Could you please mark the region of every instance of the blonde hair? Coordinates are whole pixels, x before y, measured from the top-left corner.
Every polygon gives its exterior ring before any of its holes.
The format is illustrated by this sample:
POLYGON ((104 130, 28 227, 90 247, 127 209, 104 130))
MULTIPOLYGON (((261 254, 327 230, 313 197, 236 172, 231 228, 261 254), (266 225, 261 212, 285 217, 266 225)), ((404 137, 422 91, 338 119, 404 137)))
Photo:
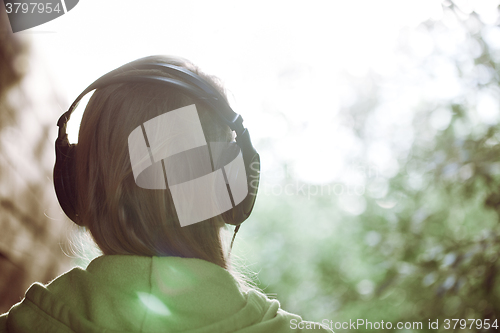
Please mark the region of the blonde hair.
MULTIPOLYGON (((98 246, 106 256, 116 254, 151 256, 173 256, 202 259, 213 263, 231 272, 244 290, 250 288, 249 280, 232 267, 222 238, 225 222, 220 216, 203 222, 181 227, 177 217, 171 195, 169 191, 144 189, 137 186, 134 180, 128 149, 128 136, 135 128, 148 120, 167 112, 196 103, 194 99, 163 85, 147 83, 119 83, 100 88, 95 91, 86 108, 81 122, 75 160, 76 167, 77 209, 79 217, 79 224, 87 228, 98 246)), ((233 133, 227 125, 216 119, 213 113, 201 104, 197 104, 197 109, 207 142, 228 141, 233 140, 233 133)), ((140 59, 137 63, 155 61, 183 67, 199 75, 220 92, 225 98, 225 92, 218 80, 201 72, 198 68, 185 59, 161 56, 140 59)), ((167 74, 153 70, 135 70, 123 74, 151 74, 169 77, 167 74)))

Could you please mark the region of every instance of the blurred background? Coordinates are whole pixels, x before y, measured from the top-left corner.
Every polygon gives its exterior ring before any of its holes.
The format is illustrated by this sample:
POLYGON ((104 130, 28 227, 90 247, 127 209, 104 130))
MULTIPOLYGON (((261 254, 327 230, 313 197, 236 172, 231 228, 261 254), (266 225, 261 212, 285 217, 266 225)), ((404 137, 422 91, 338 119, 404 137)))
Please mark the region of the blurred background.
MULTIPOLYGON (((331 320, 341 322, 360 318, 373 322, 422 321, 426 332, 428 319, 500 319, 500 156, 500 21, 499 0, 393 0, 315 1, 310 3, 290 1, 116 1, 82 0, 72 11, 55 20, 13 35, 2 7, 0 19, 0 309, 2 313, 21 298, 32 281, 46 282, 79 263, 68 249, 68 239, 77 232, 58 207, 52 185, 53 145, 57 133, 56 120, 85 87, 105 72, 134 59, 153 54, 172 54, 187 58, 224 81, 233 108, 243 116, 262 159, 262 180, 254 212, 238 233, 233 250, 258 277, 258 285, 281 302, 282 308, 312 321, 331 320)), ((70 122, 70 139, 76 143, 79 121, 77 113, 70 122)), ((468 331, 487 331, 478 327, 468 331)))

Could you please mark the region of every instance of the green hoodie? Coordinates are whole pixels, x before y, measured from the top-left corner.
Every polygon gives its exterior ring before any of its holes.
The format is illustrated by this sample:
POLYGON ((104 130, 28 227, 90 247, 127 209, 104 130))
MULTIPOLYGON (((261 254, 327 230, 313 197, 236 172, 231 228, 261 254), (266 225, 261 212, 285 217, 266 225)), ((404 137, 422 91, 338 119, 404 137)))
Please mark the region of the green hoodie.
MULTIPOLYGON (((290 332, 303 332, 296 325, 302 321, 301 317, 282 310, 278 301, 269 299, 263 294, 254 290, 244 293, 239 290, 236 281, 228 271, 215 264, 203 260, 174 257, 154 257, 113 255, 100 257, 92 261, 86 270, 75 268, 59 277, 46 286, 36 283, 29 288, 23 300, 12 307, 8 313, 0 316, 0 332, 80 332, 84 333, 101 332, 151 332, 220 333, 229 332, 248 333, 267 332, 271 333, 290 332)), ((301 326, 315 327, 315 331, 332 332, 317 325, 313 325, 309 322, 304 322, 301 326)))

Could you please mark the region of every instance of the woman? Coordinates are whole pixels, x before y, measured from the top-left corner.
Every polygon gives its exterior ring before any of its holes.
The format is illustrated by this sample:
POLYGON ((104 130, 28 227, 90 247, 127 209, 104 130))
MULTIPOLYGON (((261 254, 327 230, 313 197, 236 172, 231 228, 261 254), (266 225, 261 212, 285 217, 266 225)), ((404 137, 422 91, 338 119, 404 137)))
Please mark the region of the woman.
MULTIPOLYGON (((277 300, 270 300, 233 268, 225 241, 227 234, 226 224, 240 224, 233 210, 222 209, 223 213, 215 216, 214 208, 229 204, 234 208, 240 201, 236 184, 239 173, 227 168, 228 158, 218 170, 226 186, 217 193, 232 193, 216 199, 201 200, 212 215, 200 214, 201 205, 188 200, 201 195, 192 189, 178 190, 194 174, 203 174, 203 152, 209 151, 212 170, 222 158, 214 158, 216 143, 233 142, 235 134, 210 108, 210 104, 202 103, 191 93, 151 81, 125 80, 126 76, 161 77, 191 84, 187 77, 146 65, 151 63, 172 65, 196 74, 225 98, 223 90, 216 79, 206 75, 186 59, 156 56, 140 59, 126 65, 114 73, 119 79, 114 83, 97 87, 86 108, 81 122, 77 149, 56 143, 57 158, 54 179, 59 200, 64 210, 72 220, 88 229, 103 255, 93 260, 86 269, 75 268, 59 277, 46 286, 36 283, 29 288, 24 299, 0 318, 0 332, 241 332, 289 332, 305 330, 330 331, 315 323, 305 322, 298 316, 282 310, 277 300), (196 129, 198 118, 203 134, 195 148, 179 149, 178 155, 168 151, 173 146, 165 144, 159 149, 154 141, 160 137, 169 137, 170 144, 181 136, 187 138, 179 141, 191 140, 195 134, 186 132, 186 126, 196 129), (180 166, 180 162, 189 160, 191 164, 176 170, 168 167, 171 160, 163 159, 160 164, 154 157, 162 150, 180 166), (175 114, 183 125, 178 127, 169 122, 160 126, 160 117, 175 114), (71 156, 67 175, 61 177, 60 155, 71 156), (153 169, 153 165, 161 166, 160 172, 144 172, 153 169), (136 155, 142 146, 146 156, 136 155), (188 109, 193 117, 187 120, 188 109), (182 155, 183 150, 195 153, 182 155), (142 135, 148 140, 142 144, 142 135)), ((237 150, 233 150, 231 162, 241 157, 237 150)), ((63 117, 63 133, 67 119, 63 117)))

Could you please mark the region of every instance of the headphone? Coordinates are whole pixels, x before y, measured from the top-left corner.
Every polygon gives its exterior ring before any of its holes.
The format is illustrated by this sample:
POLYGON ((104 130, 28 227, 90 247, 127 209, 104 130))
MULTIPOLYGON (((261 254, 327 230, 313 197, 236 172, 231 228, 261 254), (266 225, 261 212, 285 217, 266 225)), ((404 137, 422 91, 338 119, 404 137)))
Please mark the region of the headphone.
POLYGON ((255 202, 260 176, 260 156, 252 145, 248 130, 243 125, 243 118, 232 110, 228 103, 219 92, 198 75, 184 68, 177 66, 154 61, 149 62, 147 57, 130 62, 100 77, 83 91, 72 104, 68 110, 58 119, 57 126, 59 127, 58 136, 55 143, 56 159, 53 174, 54 185, 58 201, 65 214, 76 224, 80 224, 76 207, 77 195, 75 180, 75 154, 78 144, 70 144, 67 135, 67 124, 72 113, 86 94, 93 90, 101 88, 114 84, 134 82, 151 83, 175 89, 203 104, 221 121, 228 125, 232 131, 236 132, 236 144, 240 148, 245 166, 248 194, 242 201, 231 209, 221 214, 227 224, 236 225, 233 241, 241 223, 245 221, 251 213, 255 202), (125 72, 138 69, 149 70, 157 70, 170 75, 175 78, 164 77, 156 75, 124 74, 125 72))

